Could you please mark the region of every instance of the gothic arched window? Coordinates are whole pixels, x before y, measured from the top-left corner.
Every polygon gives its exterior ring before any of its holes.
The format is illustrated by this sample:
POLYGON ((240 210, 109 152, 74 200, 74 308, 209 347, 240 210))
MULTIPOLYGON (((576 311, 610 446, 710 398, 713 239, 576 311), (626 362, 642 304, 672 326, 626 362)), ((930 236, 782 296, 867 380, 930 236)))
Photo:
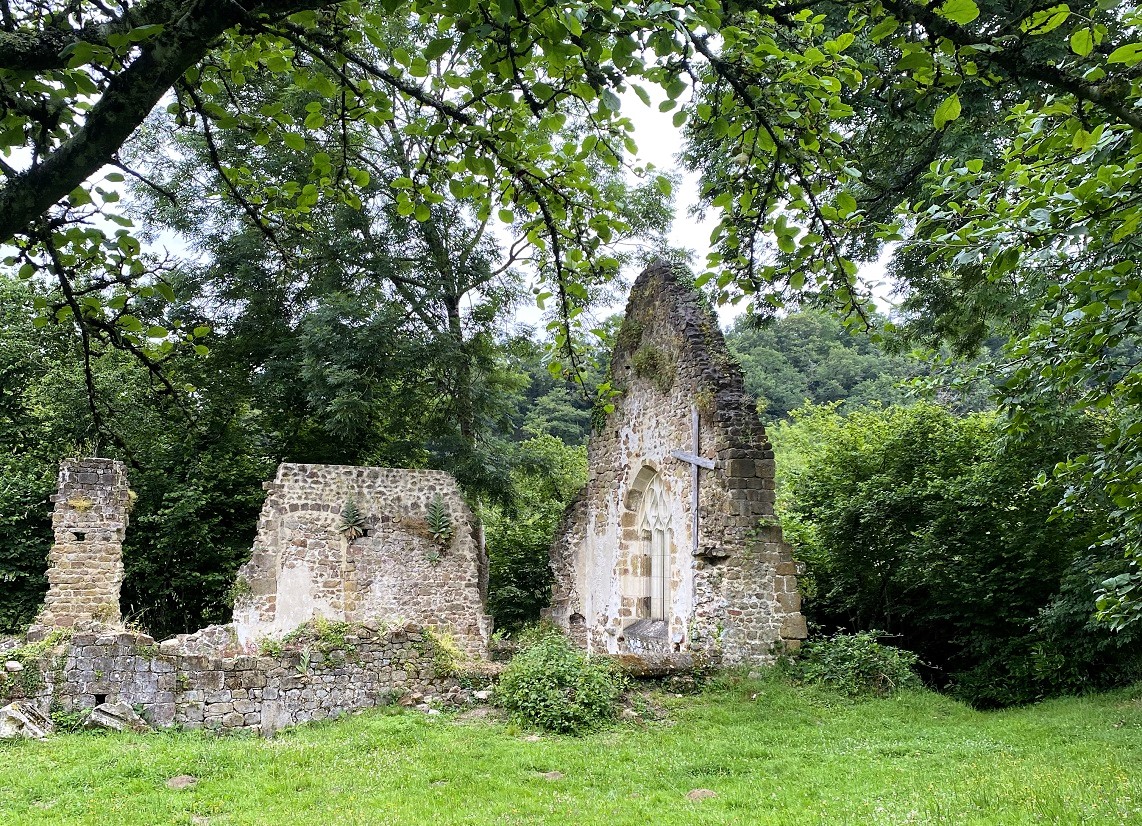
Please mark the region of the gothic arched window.
POLYGON ((655 620, 668 620, 670 612, 670 549, 671 541, 670 510, 661 476, 656 474, 649 482, 643 494, 639 523, 646 588, 645 598, 648 610, 648 618, 655 620))

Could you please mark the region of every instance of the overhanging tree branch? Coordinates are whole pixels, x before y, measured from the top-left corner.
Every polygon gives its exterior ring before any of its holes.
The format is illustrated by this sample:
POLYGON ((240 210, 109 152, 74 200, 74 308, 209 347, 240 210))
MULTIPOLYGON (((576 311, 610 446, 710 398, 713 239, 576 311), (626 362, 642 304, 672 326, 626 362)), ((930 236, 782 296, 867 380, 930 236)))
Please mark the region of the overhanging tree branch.
POLYGON ((0 189, 0 243, 8 241, 106 164, 111 162, 116 152, 171 87, 192 66, 202 59, 213 43, 227 30, 251 19, 273 18, 294 12, 334 5, 334 0, 197 0, 189 4, 170 4, 178 9, 165 21, 163 32, 141 49, 139 56, 109 82, 99 101, 87 113, 83 125, 42 162, 6 182, 0 189))

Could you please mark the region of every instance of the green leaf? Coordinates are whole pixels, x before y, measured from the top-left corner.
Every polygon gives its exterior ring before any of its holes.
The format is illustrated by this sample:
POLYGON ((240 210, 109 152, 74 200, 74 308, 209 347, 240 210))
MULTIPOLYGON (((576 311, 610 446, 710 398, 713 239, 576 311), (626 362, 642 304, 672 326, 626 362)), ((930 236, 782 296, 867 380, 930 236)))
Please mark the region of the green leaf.
POLYGON ((1046 34, 1062 25, 1070 15, 1070 8, 1065 4, 1058 5, 1037 11, 1029 18, 1022 21, 1020 27, 1023 32, 1038 35, 1046 34))
POLYGON ((1095 44, 1093 32, 1088 28, 1081 28, 1072 33, 1069 40, 1071 50, 1076 54, 1084 57, 1090 54, 1093 50, 1095 44))
POLYGON ((504 208, 498 211, 498 217, 500 221, 506 224, 511 224, 515 221, 515 216, 512 210, 504 208))
POLYGON ((899 27, 899 22, 894 18, 888 17, 877 24, 868 35, 873 41, 878 42, 890 35, 899 27))
POLYGON ((453 42, 451 38, 435 38, 424 48, 424 57, 429 61, 437 59, 446 53, 453 46, 453 42))
POLYGON ((1107 62, 1113 64, 1120 63, 1131 66, 1142 60, 1142 43, 1133 43, 1115 49, 1107 58, 1107 62))
POLYGON ((942 129, 949 123, 960 117, 961 111, 961 104, 957 93, 953 93, 940 104, 933 116, 933 124, 936 129, 942 129))
POLYGON ((841 217, 846 217, 856 211, 857 207, 857 203, 854 197, 850 194, 846 192, 842 192, 837 196, 836 205, 838 212, 841 217))
POLYGON ((980 14, 979 9, 974 0, 948 0, 937 8, 937 13, 942 17, 961 25, 965 25, 975 20, 980 14))
POLYGON ((163 31, 164 26, 161 24, 152 24, 135 27, 127 33, 127 38, 133 42, 140 42, 146 39, 157 36, 163 31))
POLYGON ((168 334, 167 328, 157 325, 151 325, 146 332, 147 336, 153 338, 165 338, 168 334))
POLYGON ((287 147, 296 151, 304 151, 306 146, 304 137, 297 133, 287 131, 282 133, 282 140, 287 147))

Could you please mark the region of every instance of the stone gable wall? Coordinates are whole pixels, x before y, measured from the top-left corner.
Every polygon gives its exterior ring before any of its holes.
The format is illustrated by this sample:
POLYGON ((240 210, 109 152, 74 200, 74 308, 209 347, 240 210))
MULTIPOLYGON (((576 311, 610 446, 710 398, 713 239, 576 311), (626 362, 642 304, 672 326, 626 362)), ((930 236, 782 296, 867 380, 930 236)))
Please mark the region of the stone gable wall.
POLYGON ((702 653, 728 663, 765 661, 782 645, 795 647, 805 635, 794 561, 774 517, 774 454, 711 311, 689 285, 664 264, 650 267, 635 283, 613 354, 611 384, 621 393, 601 430, 589 442, 589 482, 566 512, 552 549, 553 599, 549 615, 582 645, 596 651, 639 654, 702 653), (631 632, 647 610, 638 597, 639 578, 645 576, 648 563, 637 523, 643 484, 657 472, 661 477, 671 500, 670 528, 673 550, 670 563, 671 609, 664 635, 645 640, 631 632), (692 451, 691 416, 695 407, 699 415, 699 455, 716 462, 713 470, 699 470, 699 523, 696 552, 693 529, 691 465, 670 456, 673 450, 692 451))
POLYGON ((115 630, 79 631, 42 655, 39 661, 18 674, 0 675, 0 706, 15 699, 31 698, 42 711, 79 712, 105 702, 121 701, 139 709, 144 719, 157 728, 176 726, 222 731, 250 730, 267 734, 298 723, 338 717, 346 712, 385 705, 412 691, 428 694, 444 692, 454 682, 438 670, 438 650, 433 636, 415 623, 388 631, 372 622, 354 627, 344 638, 345 647, 322 653, 307 647, 277 656, 238 655, 232 656, 188 654, 180 651, 176 640, 158 644, 146 634, 115 630))
POLYGON ((120 620, 120 590, 123 580, 122 545, 128 523, 131 501, 123 462, 107 459, 64 459, 60 468, 52 518, 54 541, 49 553, 48 590, 43 607, 33 627, 69 627, 95 620, 112 623, 120 620))
POLYGON ((491 618, 485 614, 487 564, 479 524, 463 499, 453 476, 439 471, 298 464, 282 464, 268 489, 251 558, 239 571, 234 621, 240 641, 249 648, 262 636, 280 635, 317 616, 344 621, 379 619, 388 622, 409 620, 450 633, 465 652, 477 656, 484 654, 491 631, 491 618), (434 538, 426 517, 430 505, 437 496, 450 515, 451 535, 442 540, 434 538), (352 500, 363 518, 364 535, 349 540, 342 531, 342 510, 352 500))

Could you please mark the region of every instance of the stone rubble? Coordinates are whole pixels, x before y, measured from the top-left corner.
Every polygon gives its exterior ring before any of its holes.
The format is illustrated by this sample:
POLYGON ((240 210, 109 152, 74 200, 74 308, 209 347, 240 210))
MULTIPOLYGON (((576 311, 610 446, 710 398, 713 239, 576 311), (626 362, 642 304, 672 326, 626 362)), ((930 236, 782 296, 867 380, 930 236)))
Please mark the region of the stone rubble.
POLYGON ((45 739, 54 729, 51 719, 33 703, 25 700, 17 700, 0 709, 0 740, 21 738, 28 739, 45 739))
POLYGON ((123 732, 130 731, 142 733, 153 729, 128 703, 121 701, 101 703, 90 710, 83 724, 84 729, 99 729, 123 732))

